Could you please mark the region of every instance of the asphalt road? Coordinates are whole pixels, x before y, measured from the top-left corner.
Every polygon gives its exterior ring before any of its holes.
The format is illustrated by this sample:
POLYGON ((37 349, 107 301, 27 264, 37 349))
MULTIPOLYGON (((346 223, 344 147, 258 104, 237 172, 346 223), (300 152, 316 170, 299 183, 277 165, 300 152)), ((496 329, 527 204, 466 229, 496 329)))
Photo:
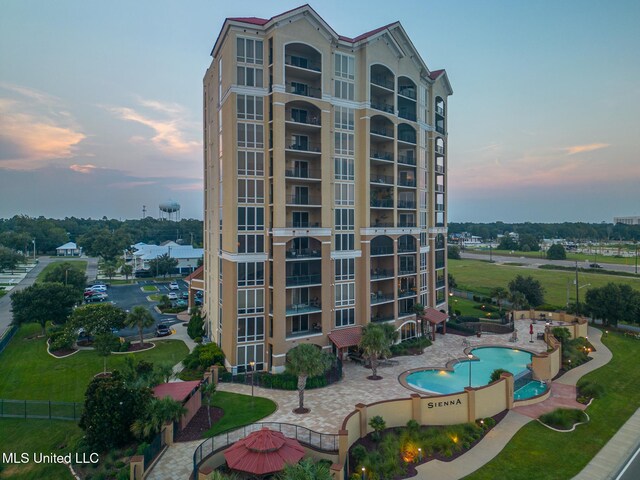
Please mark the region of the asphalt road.
MULTIPOLYGON (((567 260, 549 260, 545 258, 538 258, 497 255, 491 255, 492 260, 498 262, 521 263, 535 267, 547 264, 569 267, 575 267, 575 261, 567 260)), ((631 273, 635 273, 635 265, 623 265, 606 263, 598 259, 598 262, 605 270, 620 271, 631 273)), ((485 260, 489 259, 489 254, 461 252, 461 257, 466 259, 485 260)), ((578 262, 579 268, 589 268, 589 262, 578 262)), ((592 269, 596 271, 600 269, 592 269)))
POLYGON ((625 465, 623 469, 615 479, 616 480, 635 480, 640 479, 640 446, 631 454, 630 458, 625 465))

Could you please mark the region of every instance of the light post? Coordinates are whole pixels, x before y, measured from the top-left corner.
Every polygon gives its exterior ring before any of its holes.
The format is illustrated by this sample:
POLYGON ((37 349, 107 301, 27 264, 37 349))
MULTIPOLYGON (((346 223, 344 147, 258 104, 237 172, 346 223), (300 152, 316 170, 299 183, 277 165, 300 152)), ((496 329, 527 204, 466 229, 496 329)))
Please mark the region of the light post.
POLYGON ((489 239, 490 256, 490 263, 492 263, 492 238, 489 239))
POLYGON ((362 467, 361 472, 362 470, 362 480, 366 480, 366 471, 365 467, 362 467))
POLYGON ((36 240, 34 239, 32 240, 33 246, 33 257, 35 263, 36 255, 36 240))
POLYGON ((576 295, 576 315, 578 316, 580 315, 579 296, 578 275, 578 262, 576 259, 575 266, 575 275, 576 295))
POLYGON ((472 360, 473 356, 472 354, 468 354, 469 364, 469 387, 471 387, 472 377, 471 366, 472 368, 472 360))
POLYGON ((254 390, 254 370, 255 362, 250 360, 249 365, 251 369, 251 390, 252 402, 253 404, 254 390))

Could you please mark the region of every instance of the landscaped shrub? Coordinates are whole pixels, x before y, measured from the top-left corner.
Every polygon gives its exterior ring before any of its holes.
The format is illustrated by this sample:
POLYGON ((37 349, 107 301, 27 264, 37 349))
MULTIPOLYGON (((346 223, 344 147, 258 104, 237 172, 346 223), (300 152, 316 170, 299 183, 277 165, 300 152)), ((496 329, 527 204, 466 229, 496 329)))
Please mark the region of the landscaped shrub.
POLYGON ((542 311, 550 311, 548 312, 562 311, 563 307, 556 305, 545 303, 546 304, 542 304, 535 307, 535 310, 542 311))
POLYGON ((391 346, 390 348, 392 356, 398 356, 410 354, 418 354, 422 353, 423 349, 430 346, 432 343, 430 339, 426 337, 416 337, 391 346))
POLYGON ((589 380, 585 379, 581 379, 577 384, 578 394, 579 397, 584 397, 585 401, 592 398, 597 399, 602 397, 605 393, 605 389, 601 384, 594 383, 589 380))
POLYGON ((499 368, 494 370, 491 374, 489 383, 492 383, 500 379, 502 373, 509 373, 508 370, 502 369, 503 368, 499 368))
POLYGON ((457 318, 457 322, 462 323, 479 322, 479 318, 476 316, 461 316, 457 318))
POLYGON ((574 409, 557 409, 553 411, 543 415, 539 418, 541 422, 556 429, 567 430, 571 428, 574 424, 584 422, 588 419, 582 410, 574 409))
POLYGON ((183 360, 183 365, 188 369, 199 369, 203 370, 208 367, 214 365, 224 366, 224 354, 217 344, 213 343, 208 343, 210 344, 196 346, 192 352, 183 360))
POLYGON ((375 431, 372 436, 376 441, 380 439, 380 432, 386 428, 386 423, 381 416, 378 415, 371 418, 369 422, 369 426, 375 431))

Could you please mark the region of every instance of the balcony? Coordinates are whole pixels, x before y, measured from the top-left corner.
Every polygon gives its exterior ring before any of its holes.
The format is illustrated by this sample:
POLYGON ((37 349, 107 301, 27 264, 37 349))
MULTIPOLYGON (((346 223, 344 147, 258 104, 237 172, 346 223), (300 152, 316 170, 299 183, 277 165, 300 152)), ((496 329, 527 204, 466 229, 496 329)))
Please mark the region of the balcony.
POLYGON ((371 75, 371 84, 384 88, 388 90, 393 91, 395 87, 394 84, 394 79, 389 77, 378 75, 371 75))
POLYGON ((373 134, 385 137, 391 140, 393 140, 394 131, 390 128, 373 126, 373 124, 370 129, 370 133, 373 134))
POLYGON ((294 67, 306 70, 310 70, 314 72, 321 72, 321 65, 310 59, 302 56, 292 55, 285 55, 285 65, 294 67))
POLYGON ((376 150, 372 149, 370 153, 370 159, 374 160, 378 160, 388 162, 394 162, 393 153, 384 151, 376 150))
POLYGON ((415 228, 417 225, 418 224, 414 221, 402 221, 398 222, 398 227, 401 228, 415 228))
POLYGON ((443 212, 445 209, 445 205, 441 203, 437 203, 435 206, 435 210, 439 212, 443 212))
POLYGON ((375 185, 376 184, 381 185, 390 186, 394 185, 394 176, 390 175, 370 174, 370 183, 375 185))
POLYGON ((404 155, 400 154, 398 158, 398 163, 401 164, 407 165, 416 166, 416 157, 413 155, 404 155))
POLYGON ((303 337, 322 333, 321 326, 318 324, 306 330, 292 331, 287 330, 286 335, 286 339, 289 339, 303 337))
POLYGON ((322 98, 322 92, 320 88, 315 87, 305 84, 297 82, 287 82, 286 85, 286 92, 289 93, 318 99, 322 98))
POLYGON ((285 169, 285 177, 295 179, 303 179, 319 181, 321 178, 321 173, 319 169, 297 168, 285 169))
POLYGON ((313 274, 309 275, 286 276, 286 286, 289 287, 305 286, 312 285, 317 285, 321 284, 321 274, 313 274))
POLYGON ((398 248, 398 253, 401 254, 415 254, 416 252, 416 246, 404 245, 400 245, 399 243, 398 248))
POLYGON ((303 115, 299 114, 293 115, 288 113, 286 118, 288 118, 287 122, 296 124, 301 125, 318 127, 321 125, 320 118, 315 115, 303 115))
POLYGON ((415 188, 416 186, 416 179, 414 178, 403 178, 401 177, 398 181, 398 186, 415 188))
POLYGON ((417 296, 417 293, 414 288, 414 290, 408 289, 410 290, 399 290, 398 294, 398 298, 402 298, 415 297, 417 296))
POLYGON ((393 269, 381 269, 375 268, 377 269, 372 269, 370 273, 370 277, 372 281, 394 278, 395 275, 393 269))
POLYGON ((435 148, 435 152, 439 154, 444 155, 444 146, 440 145, 436 145, 435 148))
POLYGON ((407 267, 404 269, 400 269, 398 276, 414 275, 417 273, 416 270, 415 265, 413 268, 407 267))
POLYGON ((371 108, 374 109, 387 113, 392 114, 394 114, 394 106, 390 104, 385 103, 372 100, 371 103, 371 108))
POLYGON ((321 146, 319 143, 311 142, 305 142, 297 141, 293 139, 289 139, 287 142, 286 149, 291 150, 298 152, 305 152, 317 154, 321 153, 321 146))
POLYGON ((398 208, 401 209, 415 209, 416 207, 416 201, 414 200, 399 200, 398 203, 398 208))
POLYGON ((371 305, 375 305, 392 302, 394 301, 394 297, 391 295, 381 293, 383 292, 380 292, 376 293, 371 293, 371 305))
POLYGON ((444 126, 439 123, 437 123, 435 127, 436 132, 444 135, 446 133, 444 127, 444 126))
POLYGON ((295 194, 293 195, 287 195, 286 200, 286 205, 302 206, 306 206, 321 207, 321 195, 305 195, 295 194))
POLYGON ((393 246, 382 246, 376 247, 372 246, 371 249, 371 256, 380 256, 393 255, 394 253, 393 246))
POLYGON ((441 193, 443 193, 445 189, 444 190, 444 185, 435 184, 435 191, 441 193))
POLYGON ((435 288, 442 288, 446 286, 446 282, 443 280, 439 281, 436 281, 435 286, 435 288))
POLYGON ((416 117, 415 108, 413 108, 413 110, 409 108, 400 108, 398 112, 398 116, 404 119, 405 119, 416 122, 416 117))
POLYGON ((298 315, 307 314, 317 313, 322 311, 321 304, 316 302, 312 304, 308 303, 292 304, 286 306, 286 316, 298 315))
POLYGON ((286 223, 286 227, 289 228, 306 228, 304 229, 313 228, 321 228, 320 222, 311 221, 297 220, 295 221, 287 221, 286 223))
POLYGON ((286 251, 286 259, 300 259, 317 258, 321 258, 321 251, 318 249, 291 249, 286 251))
POLYGON ((416 143, 416 135, 411 133, 399 133, 398 136, 398 141, 415 145, 416 143))
POLYGON ((393 314, 387 314, 385 315, 378 315, 371 317, 371 322, 375 323, 379 323, 393 321, 395 318, 393 314))
POLYGON ((415 101, 417 97, 416 95, 416 91, 415 87, 411 86, 399 86, 398 90, 398 94, 404 97, 415 101))
POLYGON ((444 166, 442 165, 435 165, 435 172, 437 173, 444 174, 444 166))
POLYGON ((374 208, 387 208, 392 209, 393 207, 393 199, 391 198, 386 198, 384 199, 370 199, 370 206, 374 208))

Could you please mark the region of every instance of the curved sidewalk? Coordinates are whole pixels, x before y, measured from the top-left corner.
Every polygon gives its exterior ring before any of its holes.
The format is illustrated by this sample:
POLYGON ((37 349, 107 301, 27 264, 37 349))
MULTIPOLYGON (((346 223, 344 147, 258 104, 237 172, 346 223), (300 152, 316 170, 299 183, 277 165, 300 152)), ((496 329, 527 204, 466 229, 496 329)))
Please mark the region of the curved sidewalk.
MULTIPOLYGON (((470 451, 450 462, 444 462, 437 460, 431 461, 417 467, 418 478, 436 478, 440 480, 456 480, 464 477, 481 468, 501 452, 517 431, 534 419, 517 412, 517 407, 513 410, 509 411, 506 417, 470 451)), ((554 382, 566 385, 574 386, 579 379, 586 374, 601 367, 610 361, 613 353, 601 342, 601 330, 589 327, 588 332, 590 341, 596 350, 590 354, 592 360, 571 370, 554 382)), ((600 469, 591 476, 589 470, 595 470, 596 466, 592 464, 600 454, 599 453, 575 479, 604 479, 600 469)), ((618 469, 620 464, 619 460, 611 464, 610 472, 618 469)), ((615 438, 615 436, 601 451, 605 450, 615 438)), ((626 454, 630 445, 621 453, 626 454)), ((548 399, 541 403, 541 405, 552 400, 548 399)))

